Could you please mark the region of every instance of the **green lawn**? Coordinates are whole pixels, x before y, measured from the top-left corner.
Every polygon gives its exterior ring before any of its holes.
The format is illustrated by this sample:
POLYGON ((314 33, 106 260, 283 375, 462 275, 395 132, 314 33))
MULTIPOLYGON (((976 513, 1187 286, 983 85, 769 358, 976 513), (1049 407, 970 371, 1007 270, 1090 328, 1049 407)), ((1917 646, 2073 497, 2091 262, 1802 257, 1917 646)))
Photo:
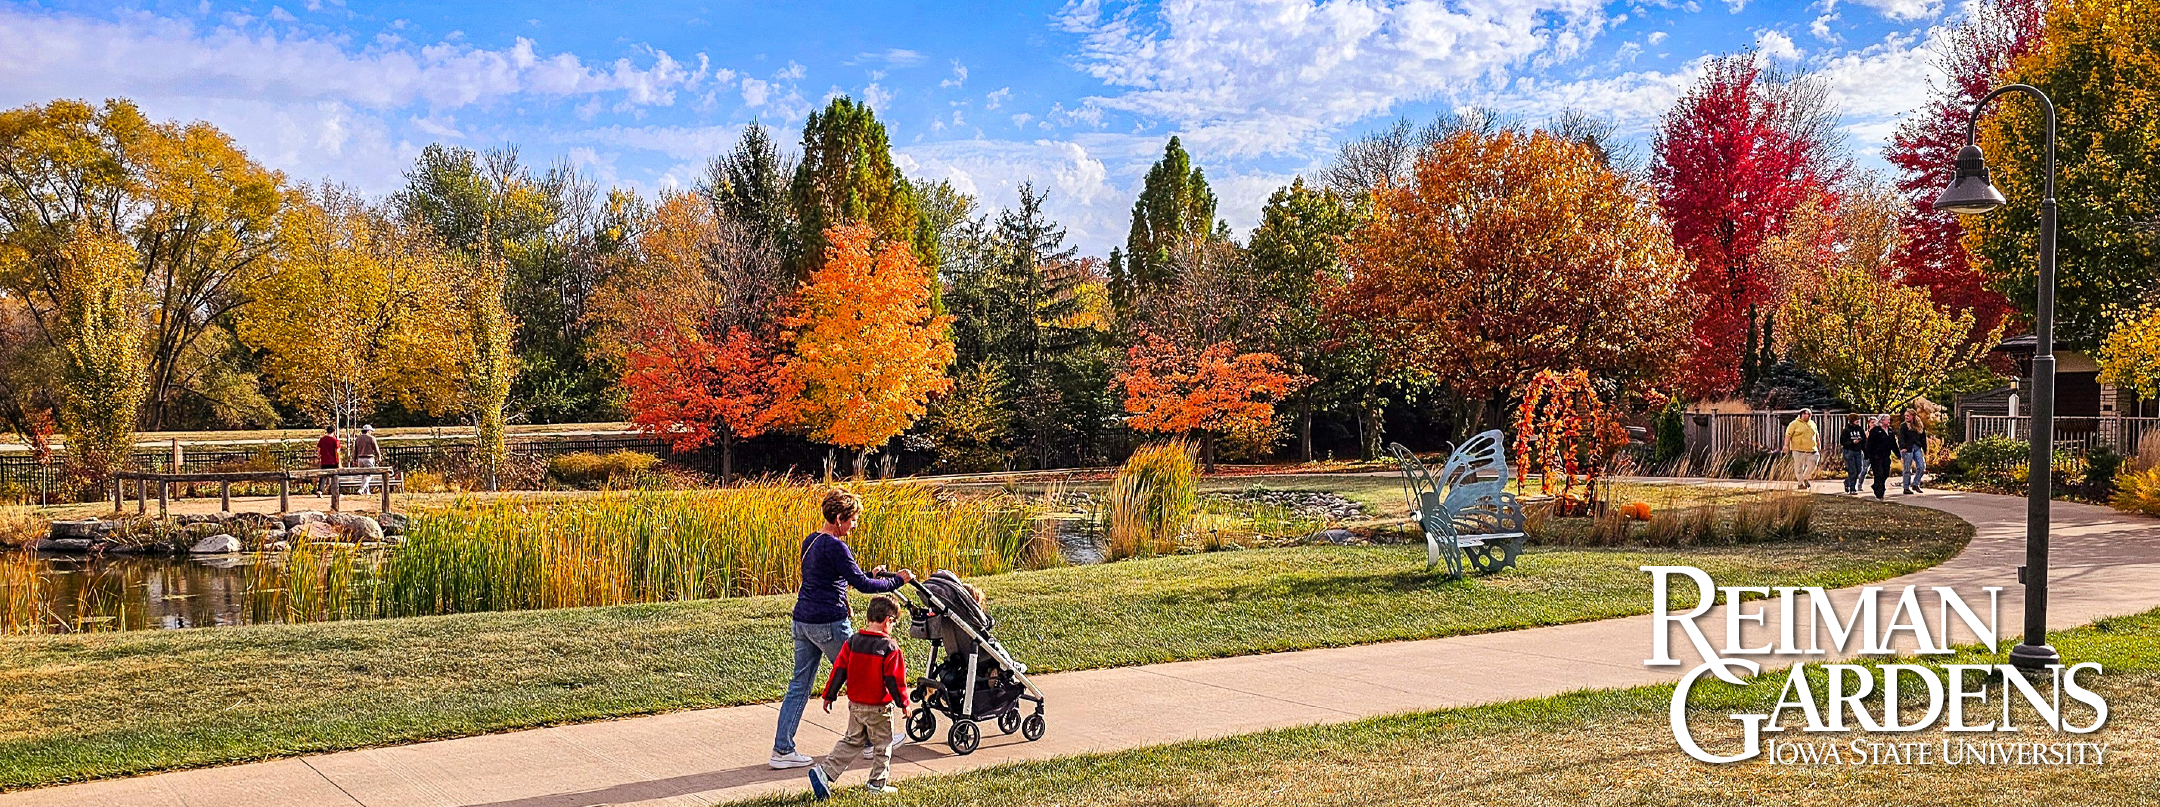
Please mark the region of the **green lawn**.
MULTIPOLYGON (((2144 807, 2160 792, 2160 610, 2051 636, 2067 661, 2101 661, 2106 672, 2094 687, 2111 706, 2108 726, 2089 735, 2058 735, 2043 728, 2014 735, 1953 735, 1967 741, 2108 743, 2105 765, 2094 767, 1862 765, 1765 765, 1761 760, 1721 766, 1697 763, 1680 752, 1667 725, 1670 685, 1582 693, 1479 707, 1402 715, 1102 754, 1009 764, 961 774, 902 780, 898 796, 869 797, 858 787, 841 787, 834 803, 1009 807, 1059 805, 1259 805, 1629 805, 1975 805, 2144 807)), ((1710 682, 1695 689, 1691 702, 1697 733, 1717 753, 1732 751, 1730 712, 1764 712, 1776 702, 1784 675, 1767 675, 1744 689, 1710 682)), ((1780 738, 1805 742, 1860 740, 1933 743, 1945 738, 1938 729, 1907 734, 1855 734, 1780 738)), ((2001 663, 2002 655, 1968 654, 1936 663, 2001 663)), ((802 803, 807 794, 744 802, 744 807, 802 803)))
MULTIPOLYGON (((0 788, 17 788, 106 776, 499 731, 530 726, 776 699, 787 675, 790 595, 640 606, 483 614, 358 622, 0 639, 0 788)), ((1518 571, 1444 584, 1423 572, 1423 547, 1305 547, 1227 552, 1018 573, 980 579, 1002 624, 1000 638, 1036 671, 1070 670, 1504 630, 1644 612, 1649 588, 1639 565, 1688 562, 1720 578, 1756 580, 1765 585, 1844 585, 1885 578, 1936 564, 1961 548, 1972 532, 1962 521, 1932 510, 1823 497, 1816 541, 1678 550, 1531 549, 1518 571)))

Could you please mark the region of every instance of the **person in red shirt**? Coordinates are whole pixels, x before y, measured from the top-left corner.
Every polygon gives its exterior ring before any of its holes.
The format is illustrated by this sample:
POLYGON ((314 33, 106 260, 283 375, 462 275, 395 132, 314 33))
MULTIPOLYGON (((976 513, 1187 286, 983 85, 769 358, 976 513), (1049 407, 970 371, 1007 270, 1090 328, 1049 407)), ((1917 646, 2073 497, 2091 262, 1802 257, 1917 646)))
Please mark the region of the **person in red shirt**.
POLYGON ((870 762, 868 789, 874 793, 892 793, 897 791, 888 785, 892 748, 894 705, 904 721, 910 707, 906 692, 906 666, 900 646, 891 636, 900 612, 899 602, 888 594, 871 598, 866 614, 867 624, 843 644, 823 692, 823 707, 828 713, 843 686, 849 700, 849 720, 846 730, 830 755, 807 773, 818 800, 830 798, 832 784, 868 747, 870 762))
MULTIPOLYGON (((326 426, 325 434, 319 438, 317 447, 319 468, 326 470, 340 467, 340 442, 336 434, 336 426, 326 426)), ((328 485, 335 484, 335 479, 329 476, 321 476, 318 482, 318 496, 327 495, 328 485)))

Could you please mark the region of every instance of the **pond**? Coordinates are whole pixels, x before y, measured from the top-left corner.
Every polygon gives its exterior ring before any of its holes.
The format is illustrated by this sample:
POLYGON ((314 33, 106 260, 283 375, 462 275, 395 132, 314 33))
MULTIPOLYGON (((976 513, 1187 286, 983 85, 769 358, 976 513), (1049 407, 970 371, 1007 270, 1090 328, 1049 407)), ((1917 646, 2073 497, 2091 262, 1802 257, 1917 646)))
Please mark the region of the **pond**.
POLYGON ((39 593, 41 622, 67 630, 94 631, 165 629, 251 624, 248 565, 254 561, 246 556, 197 559, 112 556, 97 558, 75 555, 40 555, 32 560, 42 581, 39 593))
MULTIPOLYGON (((10 553, 0 561, 38 576, 34 604, 10 614, 0 607, 0 633, 24 629, 19 623, 33 619, 40 625, 28 631, 45 633, 156 630, 321 620, 322 615, 296 615, 284 593, 295 581, 272 555, 240 555, 200 558, 159 556, 46 554, 26 556, 10 553)), ((1091 536, 1070 527, 1059 530, 1059 550, 1066 564, 1102 563, 1103 552, 1091 536)), ((352 564, 361 573, 387 555, 388 551, 361 553, 352 564)), ((360 608, 342 608, 342 618, 368 618, 377 615, 360 608)), ((0 589, 12 579, 0 574, 0 589)))

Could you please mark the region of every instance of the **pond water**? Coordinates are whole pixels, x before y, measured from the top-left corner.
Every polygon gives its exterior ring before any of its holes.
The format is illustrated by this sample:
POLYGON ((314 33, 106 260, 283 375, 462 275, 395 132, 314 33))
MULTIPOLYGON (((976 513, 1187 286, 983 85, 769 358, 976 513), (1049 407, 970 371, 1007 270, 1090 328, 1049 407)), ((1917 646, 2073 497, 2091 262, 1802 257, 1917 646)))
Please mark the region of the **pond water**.
MULTIPOLYGON (((291 621, 283 608, 272 606, 266 597, 251 597, 251 585, 278 585, 279 574, 251 574, 258 557, 249 555, 203 558, 110 555, 99 557, 76 555, 37 555, 34 559, 43 582, 39 596, 46 632, 160 630, 291 621)), ((1080 565, 1104 562, 1103 551, 1078 524, 1059 524, 1060 551, 1067 563, 1080 565)))
POLYGON ((45 621, 90 631, 165 629, 247 624, 251 622, 248 605, 249 558, 165 558, 110 556, 99 558, 63 555, 39 555, 44 585, 45 621))

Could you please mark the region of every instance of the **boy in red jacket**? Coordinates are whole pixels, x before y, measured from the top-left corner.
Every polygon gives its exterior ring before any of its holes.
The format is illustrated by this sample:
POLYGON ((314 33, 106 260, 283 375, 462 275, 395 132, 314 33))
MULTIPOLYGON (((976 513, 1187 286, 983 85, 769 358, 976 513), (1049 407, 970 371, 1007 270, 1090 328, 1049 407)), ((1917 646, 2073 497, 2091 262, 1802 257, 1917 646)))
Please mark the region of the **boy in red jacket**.
POLYGON ((843 644, 823 692, 824 709, 829 713, 843 685, 849 700, 849 721, 845 732, 831 754, 807 772, 815 795, 820 801, 830 797, 832 784, 868 746, 870 750, 869 790, 876 793, 896 793, 887 783, 891 762, 894 704, 904 720, 910 709, 906 693, 906 666, 899 644, 890 636, 901 609, 898 602, 888 595, 871 598, 866 615, 868 623, 843 644))

